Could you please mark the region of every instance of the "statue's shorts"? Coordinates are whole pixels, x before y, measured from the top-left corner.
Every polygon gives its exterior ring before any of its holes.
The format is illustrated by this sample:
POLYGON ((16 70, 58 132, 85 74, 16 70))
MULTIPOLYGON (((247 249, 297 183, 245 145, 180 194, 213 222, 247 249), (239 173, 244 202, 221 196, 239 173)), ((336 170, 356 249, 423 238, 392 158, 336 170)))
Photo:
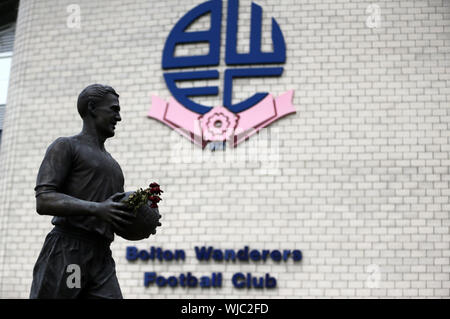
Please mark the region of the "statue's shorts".
POLYGON ((62 298, 66 299, 81 298, 98 298, 121 299, 122 295, 115 271, 115 263, 111 255, 110 244, 104 237, 95 234, 72 229, 68 229, 56 226, 47 236, 33 271, 33 280, 30 295, 30 299, 38 299, 62 298))

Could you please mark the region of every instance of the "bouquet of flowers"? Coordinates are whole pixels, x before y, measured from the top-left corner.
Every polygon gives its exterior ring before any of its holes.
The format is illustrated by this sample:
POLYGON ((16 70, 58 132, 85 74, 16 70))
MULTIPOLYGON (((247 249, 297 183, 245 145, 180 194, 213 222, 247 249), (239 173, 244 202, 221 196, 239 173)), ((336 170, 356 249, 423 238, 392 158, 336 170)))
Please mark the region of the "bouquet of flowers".
POLYGON ((141 188, 134 192, 127 192, 122 200, 122 202, 126 203, 129 207, 133 208, 133 214, 136 216, 131 224, 120 230, 115 230, 115 233, 125 239, 130 240, 141 240, 147 238, 152 234, 156 234, 156 228, 162 224, 158 221, 161 217, 158 208, 158 203, 162 200, 160 196, 163 192, 157 183, 153 182, 145 189, 141 188))
POLYGON ((144 190, 141 188, 129 196, 123 202, 127 203, 130 208, 131 206, 134 210, 134 212, 141 207, 151 201, 150 208, 158 208, 157 203, 162 200, 160 196, 163 192, 160 188, 160 185, 154 182, 149 185, 149 187, 144 190))

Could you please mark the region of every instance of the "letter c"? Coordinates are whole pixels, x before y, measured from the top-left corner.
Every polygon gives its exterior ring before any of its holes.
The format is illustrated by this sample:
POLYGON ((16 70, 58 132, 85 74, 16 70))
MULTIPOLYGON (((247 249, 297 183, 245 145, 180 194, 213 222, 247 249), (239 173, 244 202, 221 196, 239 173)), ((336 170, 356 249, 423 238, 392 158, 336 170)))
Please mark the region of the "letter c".
POLYGON ((244 288, 245 286, 245 275, 242 273, 237 273, 233 275, 232 280, 233 285, 237 288, 244 288))

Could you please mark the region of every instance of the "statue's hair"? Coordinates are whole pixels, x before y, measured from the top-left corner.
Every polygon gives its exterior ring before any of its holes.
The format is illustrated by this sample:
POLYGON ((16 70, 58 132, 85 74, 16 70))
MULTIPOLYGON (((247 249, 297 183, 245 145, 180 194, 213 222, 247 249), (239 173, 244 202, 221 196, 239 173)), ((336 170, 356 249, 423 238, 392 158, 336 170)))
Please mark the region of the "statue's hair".
POLYGON ((111 87, 106 85, 98 84, 93 84, 88 86, 79 94, 77 104, 77 108, 80 115, 83 119, 88 113, 88 105, 91 101, 94 105, 99 102, 102 101, 107 94, 113 94, 118 97, 120 97, 115 90, 111 87))

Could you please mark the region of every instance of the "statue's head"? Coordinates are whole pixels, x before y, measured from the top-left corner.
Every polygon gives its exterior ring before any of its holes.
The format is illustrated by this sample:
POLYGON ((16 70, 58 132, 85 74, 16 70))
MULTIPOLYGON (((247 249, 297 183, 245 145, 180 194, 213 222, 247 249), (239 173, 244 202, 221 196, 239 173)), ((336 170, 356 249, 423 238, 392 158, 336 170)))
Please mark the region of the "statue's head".
POLYGON ((78 111, 84 122, 88 122, 95 126, 97 132, 106 138, 114 136, 115 125, 119 121, 121 121, 120 112, 119 96, 113 88, 109 86, 100 84, 92 84, 85 88, 79 95, 77 105, 78 111))

